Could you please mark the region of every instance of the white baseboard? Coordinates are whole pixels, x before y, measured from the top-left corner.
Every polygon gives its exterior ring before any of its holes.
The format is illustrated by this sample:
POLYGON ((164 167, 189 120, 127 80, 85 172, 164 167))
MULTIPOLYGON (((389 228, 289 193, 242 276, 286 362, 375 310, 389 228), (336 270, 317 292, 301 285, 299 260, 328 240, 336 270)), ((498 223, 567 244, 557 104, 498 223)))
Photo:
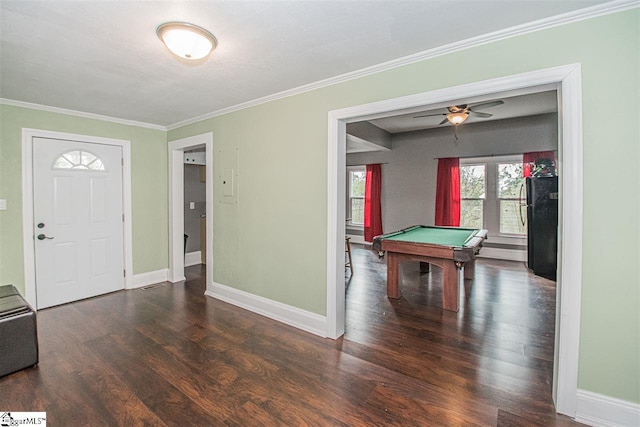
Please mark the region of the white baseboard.
POLYGON ((200 264, 202 263, 201 256, 201 251, 193 251, 195 252, 190 252, 185 254, 184 266, 187 267, 200 264))
POLYGON ((483 247, 480 251, 478 256, 482 258, 500 259, 503 260, 520 261, 525 262, 527 259, 527 252, 520 250, 511 250, 507 249, 493 248, 483 247))
POLYGON ((575 420, 582 423, 592 426, 605 427, 640 426, 640 404, 626 401, 595 393, 583 390, 578 390, 577 395, 577 407, 575 420))
POLYGON ((350 237, 351 239, 351 243, 366 245, 370 245, 371 243, 372 242, 367 242, 364 240, 364 236, 360 235, 351 235, 347 234, 346 237, 350 237))
POLYGON ((168 280, 169 270, 167 269, 162 269, 133 275, 132 280, 131 287, 128 289, 133 289, 149 285, 167 281, 168 280))
POLYGON ((205 295, 212 297, 261 315, 316 335, 323 337, 327 337, 326 328, 327 322, 326 317, 262 297, 239 290, 214 282, 205 290, 205 295))

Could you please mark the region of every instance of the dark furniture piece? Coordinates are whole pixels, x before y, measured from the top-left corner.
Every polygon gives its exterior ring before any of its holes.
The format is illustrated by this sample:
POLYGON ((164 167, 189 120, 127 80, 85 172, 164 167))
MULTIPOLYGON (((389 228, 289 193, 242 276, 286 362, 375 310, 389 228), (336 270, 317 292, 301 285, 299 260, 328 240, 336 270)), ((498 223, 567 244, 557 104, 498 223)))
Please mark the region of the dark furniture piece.
POLYGON ((527 266, 535 274, 556 281, 557 263, 558 204, 558 177, 553 175, 548 177, 526 177, 527 201, 527 227, 528 259, 527 266))
MULTIPOLYGON (((380 257, 384 256, 384 251, 387 252, 387 296, 395 299, 399 298, 399 266, 402 262, 414 261, 438 265, 443 271, 443 309, 456 312, 459 308, 459 273, 464 267, 464 278, 473 280, 475 272, 475 259, 487 235, 487 230, 450 227, 441 227, 417 225, 395 232, 375 237, 373 243, 373 249, 377 251, 380 257)), ((424 268, 421 263, 421 271, 429 271, 424 268)))
POLYGON ((0 286, 0 377, 28 367, 37 365, 39 360, 38 347, 36 313, 20 295, 13 285, 0 286))

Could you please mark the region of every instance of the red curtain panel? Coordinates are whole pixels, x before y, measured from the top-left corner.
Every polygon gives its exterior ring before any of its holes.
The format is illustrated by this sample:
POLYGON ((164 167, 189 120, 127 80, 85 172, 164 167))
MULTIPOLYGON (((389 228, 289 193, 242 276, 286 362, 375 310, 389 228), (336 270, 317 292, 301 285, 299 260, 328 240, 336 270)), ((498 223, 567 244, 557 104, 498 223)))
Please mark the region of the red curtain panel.
POLYGON ((380 164, 371 164, 366 166, 365 194, 364 213, 364 240, 368 242, 372 241, 374 237, 383 233, 382 228, 381 192, 381 168, 380 164))
MULTIPOLYGON (((523 175, 525 178, 531 176, 532 168, 534 165, 536 160, 543 159, 551 159, 555 161, 555 155, 553 151, 542 151, 536 152, 523 153, 523 175)), ((555 171, 552 172, 555 174, 555 171)))
POLYGON ((438 162, 436 195, 435 218, 435 226, 459 226, 460 222, 460 183, 459 158, 441 158, 438 162))

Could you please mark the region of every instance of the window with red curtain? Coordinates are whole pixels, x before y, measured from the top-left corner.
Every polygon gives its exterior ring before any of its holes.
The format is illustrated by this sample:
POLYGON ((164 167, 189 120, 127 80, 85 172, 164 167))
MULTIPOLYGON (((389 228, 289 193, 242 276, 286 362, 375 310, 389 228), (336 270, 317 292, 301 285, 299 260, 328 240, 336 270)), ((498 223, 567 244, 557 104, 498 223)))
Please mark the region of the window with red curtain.
POLYGON ((460 183, 459 158, 441 158, 438 162, 436 195, 435 218, 435 226, 459 226, 460 222, 460 183))
MULTIPOLYGON (((523 175, 525 178, 531 176, 532 168, 535 164, 535 160, 545 159, 549 159, 553 160, 555 165, 555 155, 553 151, 541 151, 535 152, 523 153, 523 175)), ((552 173, 555 174, 555 169, 552 173)))
POLYGON ((371 164, 366 166, 365 191, 364 214, 364 240, 368 242, 372 241, 374 237, 383 233, 382 228, 381 193, 381 164, 371 164))

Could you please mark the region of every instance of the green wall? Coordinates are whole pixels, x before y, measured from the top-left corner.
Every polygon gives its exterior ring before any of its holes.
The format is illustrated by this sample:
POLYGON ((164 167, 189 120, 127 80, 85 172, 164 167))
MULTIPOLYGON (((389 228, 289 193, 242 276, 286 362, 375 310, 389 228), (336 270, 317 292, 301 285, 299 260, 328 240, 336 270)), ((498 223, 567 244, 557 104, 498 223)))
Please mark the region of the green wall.
POLYGON ((239 205, 214 204, 214 281, 323 315, 326 309, 327 112, 335 109, 498 77, 574 63, 582 63, 584 139, 584 218, 582 312, 580 347, 579 388, 634 402, 640 402, 640 199, 639 186, 640 136, 638 124, 640 42, 639 11, 628 11, 545 30, 469 49, 220 116, 170 131, 168 141, 212 131, 215 150, 238 148, 240 153, 239 205))
POLYGON ((21 188, 22 170, 22 128, 29 128, 127 140, 131 141, 131 156, 133 252, 133 274, 168 268, 167 149, 165 131, 150 129, 7 105, 0 105, 0 198, 7 200, 8 209, 0 212, 0 284, 13 283, 24 295, 24 276, 22 230, 22 192, 21 188))

